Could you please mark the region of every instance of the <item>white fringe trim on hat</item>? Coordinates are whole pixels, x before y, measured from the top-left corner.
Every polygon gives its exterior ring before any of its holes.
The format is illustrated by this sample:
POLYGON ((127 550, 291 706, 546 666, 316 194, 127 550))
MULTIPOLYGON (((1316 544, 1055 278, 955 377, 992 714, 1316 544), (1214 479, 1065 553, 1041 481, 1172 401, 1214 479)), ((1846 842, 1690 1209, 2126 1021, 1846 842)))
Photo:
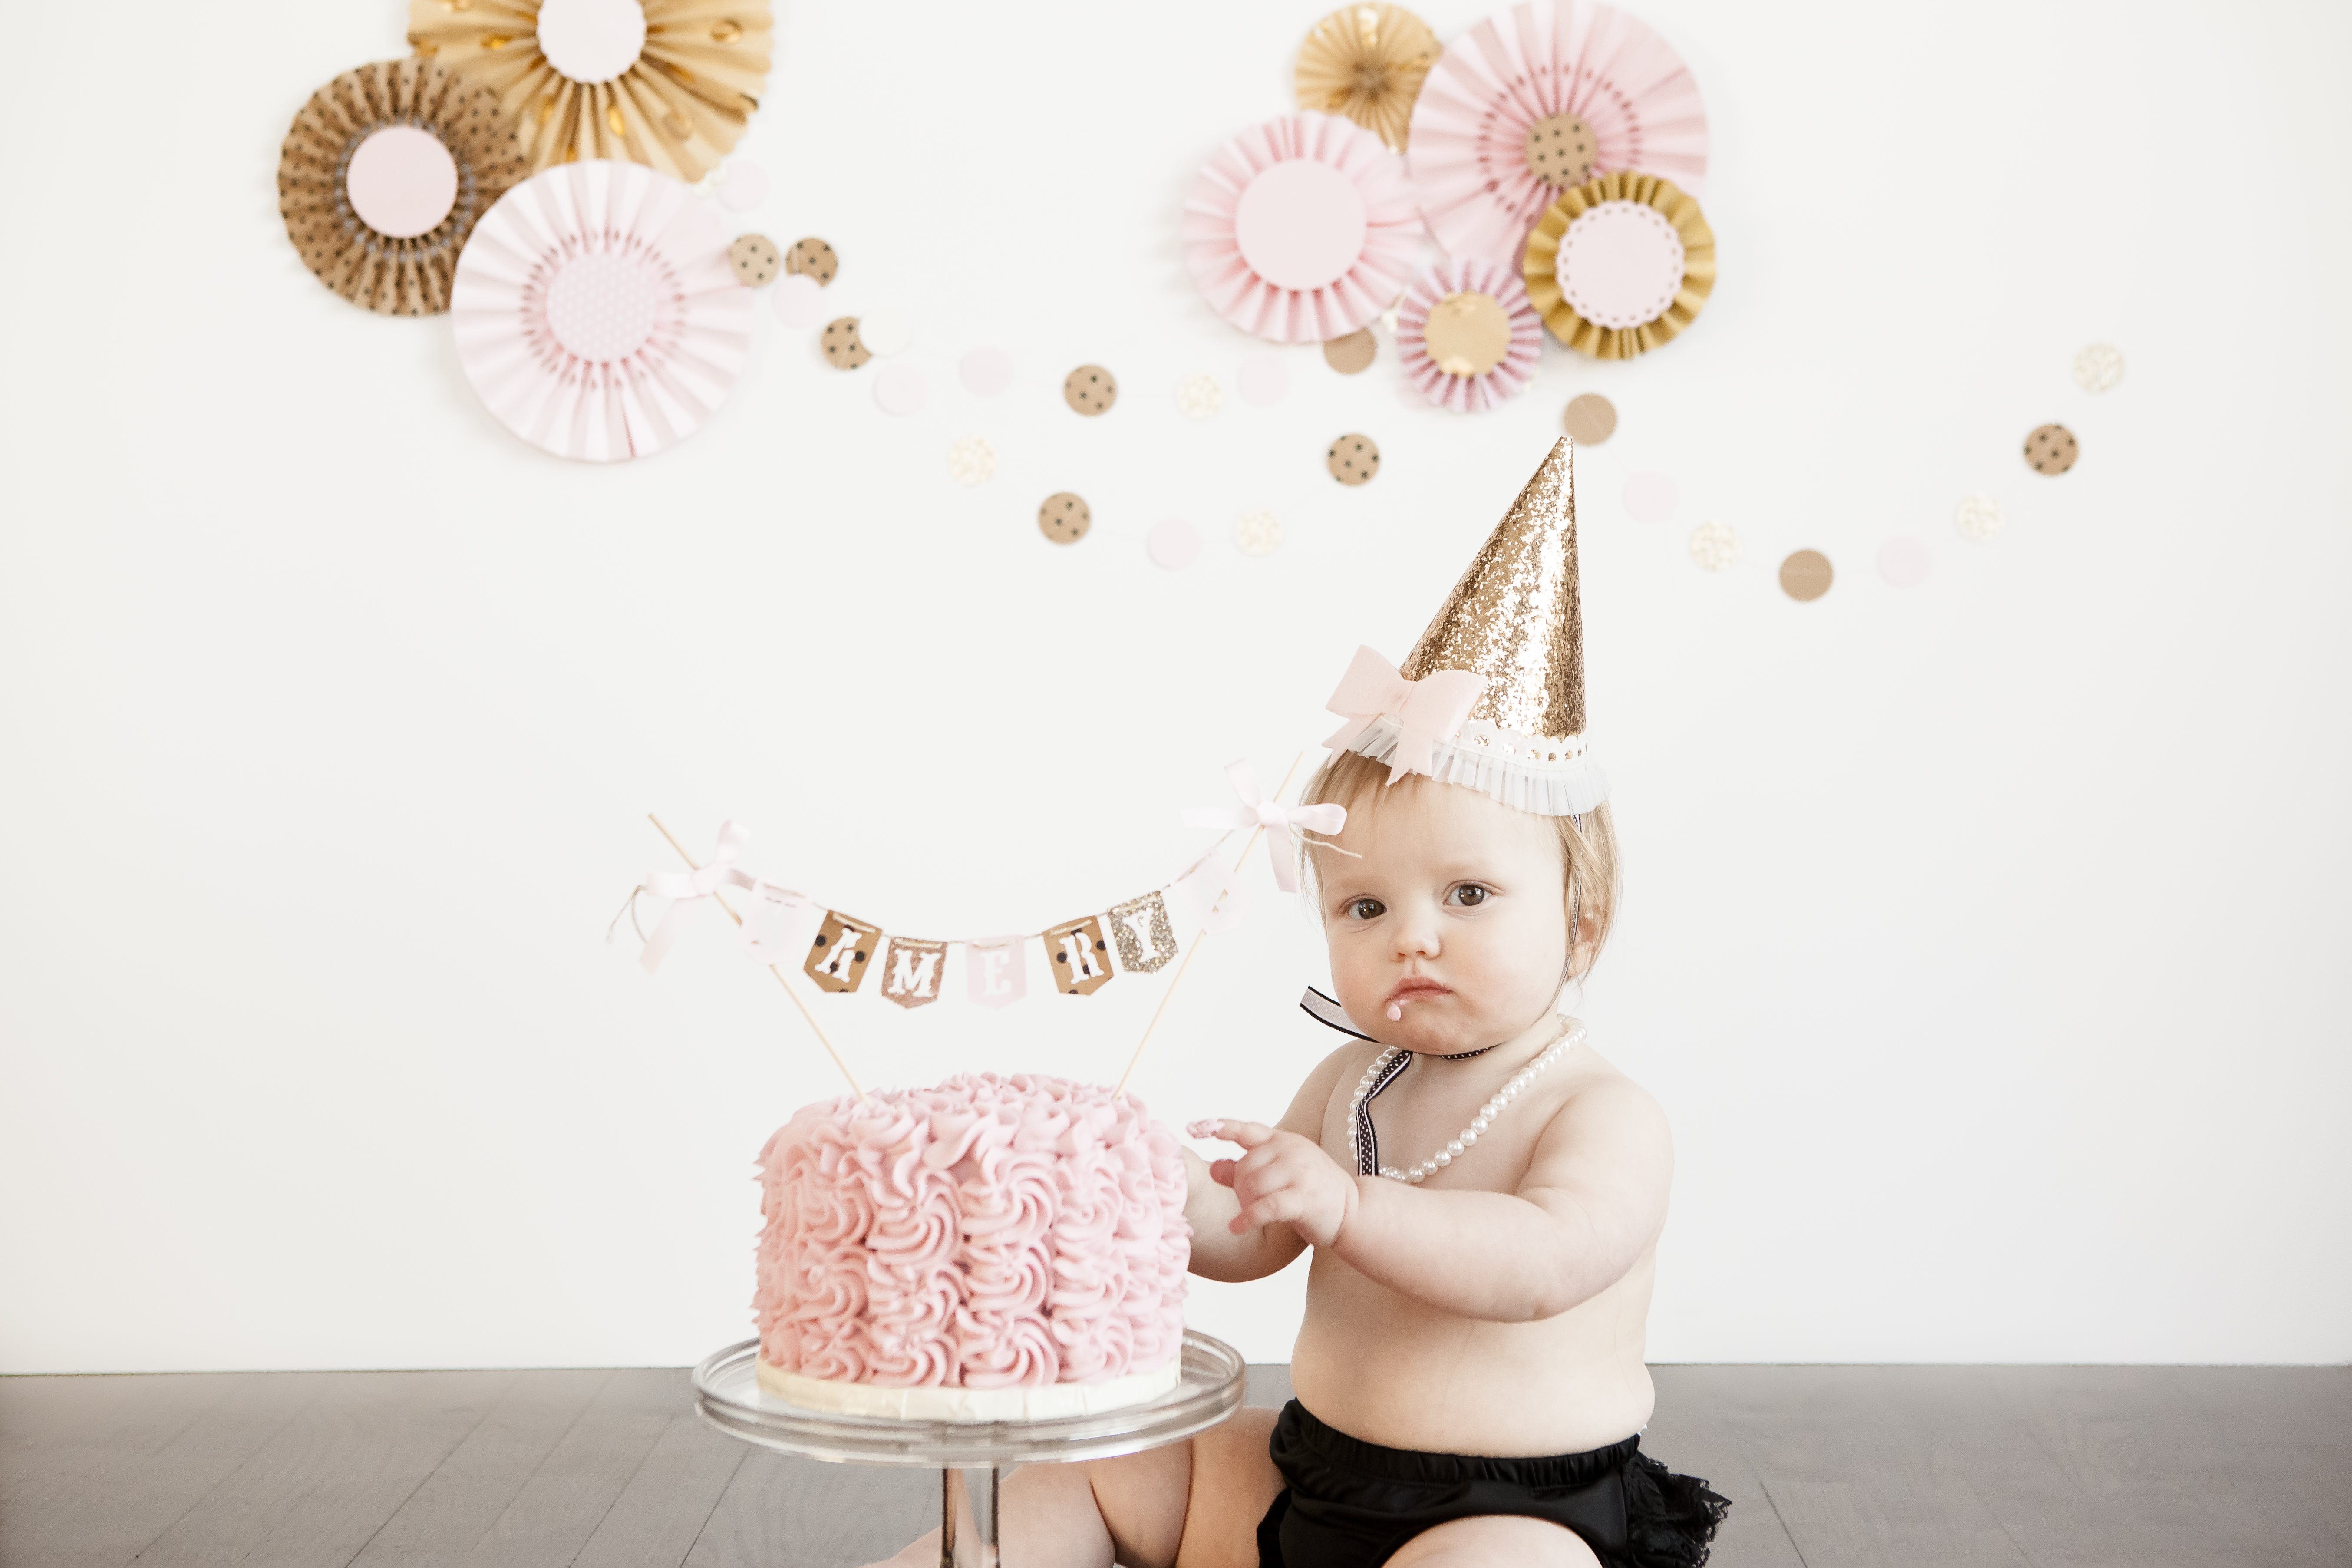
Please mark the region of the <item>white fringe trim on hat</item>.
MULTIPOLYGON (((1606 799, 1607 784, 1601 771, 1586 753, 1581 735, 1566 741, 1535 739, 1480 719, 1467 721, 1455 741, 1433 745, 1432 776, 1436 782, 1458 784, 1478 791, 1513 808, 1545 816, 1581 816, 1606 799)), ((1396 719, 1384 715, 1370 725, 1349 749, 1376 762, 1391 762, 1402 730, 1396 719)))

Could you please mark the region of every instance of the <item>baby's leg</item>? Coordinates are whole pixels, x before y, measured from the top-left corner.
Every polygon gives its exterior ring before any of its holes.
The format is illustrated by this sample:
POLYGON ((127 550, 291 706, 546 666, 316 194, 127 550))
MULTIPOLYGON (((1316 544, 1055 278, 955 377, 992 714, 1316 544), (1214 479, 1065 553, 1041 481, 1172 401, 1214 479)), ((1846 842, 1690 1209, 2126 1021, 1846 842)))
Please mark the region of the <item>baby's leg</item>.
MULTIPOLYGON (((1256 1568, 1255 1528, 1283 1485, 1267 1453, 1275 1410, 1246 1409, 1191 1441, 1108 1460, 1025 1466, 1003 1483, 1000 1498, 1000 1540, 1006 1561, 1020 1568, 1256 1568)), ((889 1561, 900 1568, 937 1568, 940 1531, 933 1530, 889 1561)))
POLYGON ((1496 1515, 1461 1519, 1431 1528, 1412 1539, 1389 1559, 1388 1568, 1598 1568, 1598 1559, 1582 1539, 1560 1524, 1527 1517, 1496 1515))

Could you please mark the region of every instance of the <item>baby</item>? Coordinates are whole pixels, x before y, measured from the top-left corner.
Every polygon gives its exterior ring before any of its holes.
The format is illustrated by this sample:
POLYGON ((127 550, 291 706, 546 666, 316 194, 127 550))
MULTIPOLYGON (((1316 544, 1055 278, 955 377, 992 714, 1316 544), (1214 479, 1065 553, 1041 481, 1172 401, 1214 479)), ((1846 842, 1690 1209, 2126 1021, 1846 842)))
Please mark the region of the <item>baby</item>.
MULTIPOLYGON (((1581 651, 1569 446, 1559 443, 1399 673, 1366 649, 1331 702, 1350 720, 1306 798, 1346 808, 1345 826, 1307 856, 1339 1005, 1317 1013, 1352 1038, 1313 1068, 1277 1123, 1219 1120, 1189 1130, 1239 1145, 1241 1156, 1208 1163, 1191 1154, 1192 1272, 1224 1281, 1264 1278, 1313 1247, 1307 1309, 1291 1366, 1297 1397, 1281 1413, 1250 1408, 1189 1442, 1112 1460, 1026 1467, 1004 1484, 1000 1531, 1009 1563, 1104 1568, 1361 1568, 1508 1563, 1696 1568, 1727 1503, 1638 1451, 1654 1398, 1643 1360, 1644 1324, 1673 1169, 1670 1136, 1655 1102, 1593 1050, 1555 1004, 1600 952, 1617 900, 1616 847, 1598 772, 1584 756, 1581 651)), ((937 1563, 936 1537, 910 1547, 900 1562, 937 1563)))

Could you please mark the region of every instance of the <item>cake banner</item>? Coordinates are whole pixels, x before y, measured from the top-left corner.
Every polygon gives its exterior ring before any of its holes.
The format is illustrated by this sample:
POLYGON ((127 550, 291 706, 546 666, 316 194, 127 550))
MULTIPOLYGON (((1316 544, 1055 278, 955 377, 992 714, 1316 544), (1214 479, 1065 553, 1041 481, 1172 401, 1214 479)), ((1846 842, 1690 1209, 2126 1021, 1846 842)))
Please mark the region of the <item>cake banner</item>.
MULTIPOLYGON (((958 938, 921 938, 892 932, 803 893, 759 878, 737 864, 752 837, 746 826, 724 822, 708 861, 689 871, 651 873, 620 912, 635 922, 637 899, 647 894, 671 900, 649 937, 639 926, 644 967, 656 970, 700 906, 719 904, 740 922, 740 947, 755 963, 784 972, 794 967, 827 994, 857 993, 871 968, 881 973, 877 989, 886 1000, 908 1009, 929 1005, 950 993, 950 949, 963 949, 963 997, 975 1005, 999 1008, 1026 998, 1028 943, 1041 941, 1056 994, 1089 995, 1122 974, 1157 974, 1179 957, 1181 926, 1209 931, 1230 930, 1246 919, 1251 899, 1236 872, 1213 848, 1161 887, 1029 933, 958 938), (738 891, 746 907, 723 902, 738 891)), ((1345 817, 1337 806, 1285 806, 1265 794, 1246 762, 1227 768, 1239 804, 1183 812, 1187 826, 1272 830, 1295 840, 1303 830, 1335 833, 1345 817)), ((1275 879, 1286 891, 1297 889, 1294 869, 1277 854, 1275 879)))

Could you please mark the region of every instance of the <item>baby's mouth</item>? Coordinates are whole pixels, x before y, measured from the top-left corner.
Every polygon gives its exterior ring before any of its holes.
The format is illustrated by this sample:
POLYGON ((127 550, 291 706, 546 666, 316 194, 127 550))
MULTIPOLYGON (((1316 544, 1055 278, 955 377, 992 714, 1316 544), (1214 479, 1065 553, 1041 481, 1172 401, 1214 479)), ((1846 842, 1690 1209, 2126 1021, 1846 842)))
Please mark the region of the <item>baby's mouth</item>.
POLYGON ((1387 1000, 1386 1016, 1391 1021, 1402 1021, 1404 1005, 1416 1001, 1423 1001, 1452 994, 1451 988, 1426 978, 1413 977, 1401 982, 1391 993, 1387 1000))

